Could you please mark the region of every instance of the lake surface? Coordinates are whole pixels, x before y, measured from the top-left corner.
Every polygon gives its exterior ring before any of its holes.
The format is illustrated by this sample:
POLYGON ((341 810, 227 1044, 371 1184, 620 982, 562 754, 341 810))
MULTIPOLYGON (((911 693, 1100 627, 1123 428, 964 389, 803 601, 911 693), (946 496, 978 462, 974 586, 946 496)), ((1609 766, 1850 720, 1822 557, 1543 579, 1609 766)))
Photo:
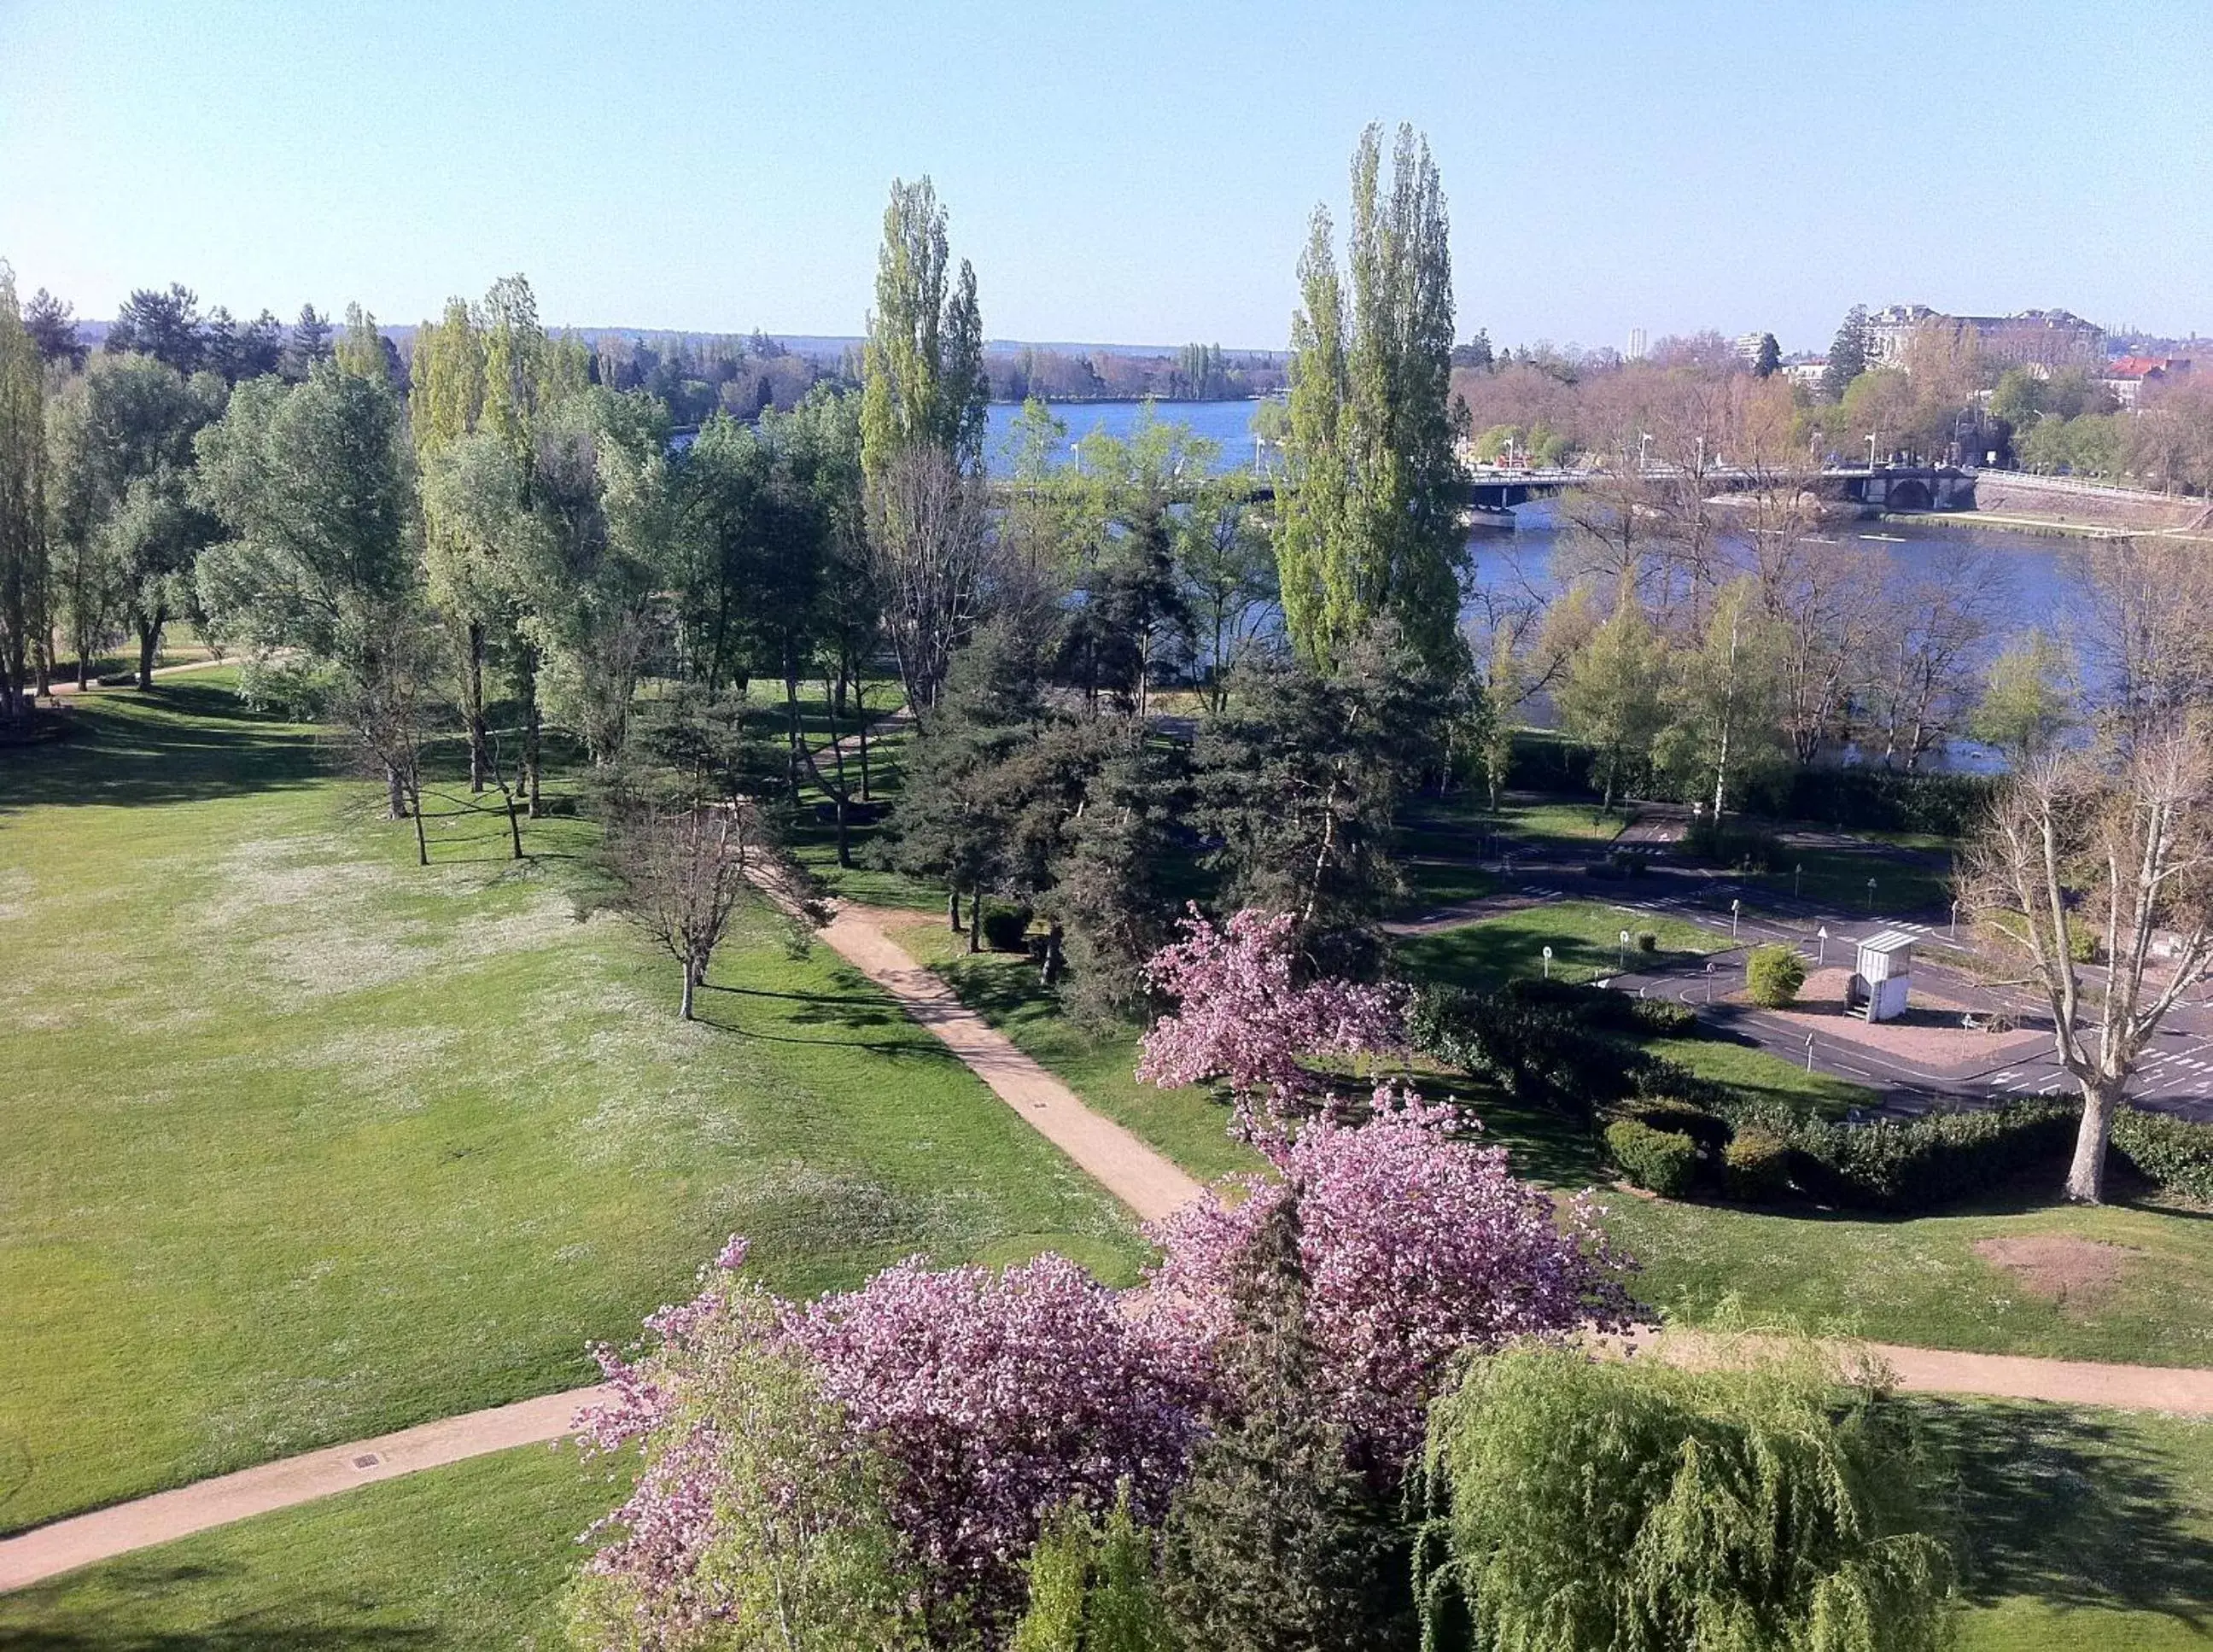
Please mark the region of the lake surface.
MULTIPOLYGON (((1068 427, 1058 458, 1062 467, 1073 462, 1069 444, 1096 433, 1125 440, 1148 405, 1160 422, 1186 424, 1195 435, 1220 445, 1216 470, 1256 468, 1256 449, 1250 426, 1253 417, 1262 404, 1257 400, 1228 401, 1112 401, 1052 404, 1051 413, 1068 427)), ((991 475, 1009 475, 1014 468, 1008 433, 1021 410, 1019 404, 992 403, 988 409, 986 460, 991 475)))

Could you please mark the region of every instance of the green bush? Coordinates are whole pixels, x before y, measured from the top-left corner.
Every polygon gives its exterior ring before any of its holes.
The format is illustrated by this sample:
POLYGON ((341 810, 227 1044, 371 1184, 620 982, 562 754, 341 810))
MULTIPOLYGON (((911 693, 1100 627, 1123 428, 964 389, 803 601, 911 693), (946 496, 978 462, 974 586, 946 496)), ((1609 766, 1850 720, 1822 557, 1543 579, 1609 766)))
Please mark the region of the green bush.
POLYGON ((1749 956, 1747 971, 1747 991, 1753 1003, 1765 1008, 1779 1009, 1793 1003, 1804 983, 1806 973, 1803 961, 1794 948, 1782 945, 1769 945, 1758 948, 1749 956))
POLYGON ((1756 1204, 1773 1202, 1789 1193, 1791 1149, 1780 1137, 1756 1125, 1736 1133, 1722 1152, 1722 1182, 1730 1198, 1756 1204))
POLYGON ((1606 1128, 1605 1139, 1609 1154, 1631 1184, 1666 1198, 1680 1198, 1689 1191, 1697 1175, 1698 1146, 1689 1135, 1655 1129, 1635 1119, 1619 1119, 1606 1128))
POLYGON ((1696 1012, 1686 1004, 1667 999, 1632 999, 1632 1015, 1636 1029, 1643 1034, 1657 1037, 1680 1037, 1690 1034, 1697 1026, 1696 1012))
POLYGON ((2197 1203, 2213 1206, 2213 1125, 2197 1123, 2172 1115, 2124 1106, 2113 1119, 2111 1143, 2144 1178, 2162 1190, 2179 1193, 2197 1203))
POLYGON ((1949 838, 1961 838, 1981 823, 1998 783, 1989 776, 1913 774, 1865 766, 1831 767, 1824 765, 1797 768, 1793 773, 1784 811, 1793 818, 1833 823, 1843 827, 1931 833, 1949 838))
POLYGON ((1935 1113, 1912 1119, 1850 1124, 1801 1115, 1773 1104, 1744 1102, 1732 1098, 1714 1106, 1741 1133, 1753 1127, 1767 1130, 1790 1148, 1789 1180, 1817 1200, 1837 1206, 1905 1213, 1932 1210, 1997 1187, 2025 1170, 2063 1162, 2072 1147, 2076 1117, 2075 1108, 2045 1102, 2022 1103, 1983 1111, 1935 1113))
POLYGON ((1657 953, 1659 937, 1655 932, 1649 930, 1638 931, 1636 936, 1636 947, 1640 953, 1648 954, 1657 953))
POLYGON ((1709 814, 1694 821, 1683 839, 1684 850, 1694 858, 1729 866, 1745 865, 1753 871, 1768 871, 1784 863, 1786 852, 1781 840, 1772 832, 1735 819, 1716 820, 1709 814))
POLYGON ((1029 908, 1001 902, 986 903, 980 923, 983 937, 986 945, 994 951, 1018 952, 1024 949, 1033 915, 1029 908))
POLYGON ((1621 1105, 1618 1116, 1661 1131, 1688 1135, 1698 1146, 1718 1156, 1732 1138, 1732 1126, 1726 1119, 1690 1100, 1672 1096, 1642 1097, 1621 1105))

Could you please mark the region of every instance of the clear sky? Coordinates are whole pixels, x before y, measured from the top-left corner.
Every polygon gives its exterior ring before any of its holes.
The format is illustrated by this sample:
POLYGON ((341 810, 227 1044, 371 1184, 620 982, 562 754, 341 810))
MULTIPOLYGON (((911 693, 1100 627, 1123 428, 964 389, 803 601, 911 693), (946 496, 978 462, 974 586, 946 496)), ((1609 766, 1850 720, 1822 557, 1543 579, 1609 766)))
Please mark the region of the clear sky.
POLYGON ((955 251, 974 260, 993 337, 1277 346, 1285 341, 1306 214, 1344 199, 1346 158, 1364 121, 1411 119, 1431 138, 1452 210, 1460 326, 1500 340, 1624 344, 1630 332, 1773 329, 1789 349, 1822 347, 1847 304, 1917 301, 1971 313, 2064 306, 2112 326, 2213 331, 2213 5, 2201 0, 1907 3, 1783 0, 1325 5, 1027 0, 1006 5, 783 3, 217 3, 0 0, 0 248, 26 291, 45 284, 101 318, 131 286, 180 280, 240 313, 362 301, 386 321, 412 321, 509 271, 527 273, 550 322, 850 334, 863 325, 885 190, 893 176, 930 174, 952 210, 955 251))

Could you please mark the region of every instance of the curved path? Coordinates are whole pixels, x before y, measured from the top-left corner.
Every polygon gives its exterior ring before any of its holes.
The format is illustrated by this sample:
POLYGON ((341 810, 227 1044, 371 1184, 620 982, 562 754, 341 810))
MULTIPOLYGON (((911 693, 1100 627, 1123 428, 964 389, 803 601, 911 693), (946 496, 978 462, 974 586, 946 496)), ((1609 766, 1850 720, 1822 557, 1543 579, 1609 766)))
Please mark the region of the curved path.
MULTIPOLYGON (((605 1397, 594 1387, 499 1406, 267 1464, 63 1521, 0 1541, 0 1590, 15 1589, 63 1571, 369 1483, 521 1445, 558 1440, 570 1434, 576 1411, 605 1397)), ((820 933, 827 943, 902 1004, 1014 1109, 1144 1220, 1162 1216, 1200 1194, 1199 1183, 1121 1126, 1091 1111, 1077 1095, 956 998, 941 978, 918 964, 885 932, 886 921, 910 916, 845 905, 820 933)), ((2133 1366, 1926 1350, 1876 1344, 1867 1347, 1891 1366, 1903 1388, 2213 1416, 2213 1369, 2133 1366)))

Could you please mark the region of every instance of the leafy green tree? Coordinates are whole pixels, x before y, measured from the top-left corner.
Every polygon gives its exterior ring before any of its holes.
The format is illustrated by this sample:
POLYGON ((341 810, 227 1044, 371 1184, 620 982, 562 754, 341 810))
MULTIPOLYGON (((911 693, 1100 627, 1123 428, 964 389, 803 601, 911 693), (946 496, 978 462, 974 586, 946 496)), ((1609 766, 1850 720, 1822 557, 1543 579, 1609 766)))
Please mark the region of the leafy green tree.
POLYGON ((1460 479, 1448 400, 1454 323, 1448 224, 1438 176, 1425 143, 1407 125, 1399 131, 1387 195, 1381 186, 1381 128, 1363 131, 1352 165, 1352 215, 1346 271, 1338 271, 1327 210, 1317 208, 1299 271, 1303 303, 1293 320, 1289 486, 1283 499, 1277 550, 1287 622, 1294 642, 1309 660, 1326 664, 1375 619, 1388 615, 1434 668, 1443 669, 1463 651, 1457 628, 1460 574, 1466 562, 1460 479))
POLYGON ((1027 1566, 1031 1601, 1009 1643, 1010 1652, 1175 1652, 1177 1643, 1165 1619, 1156 1576, 1154 1534, 1135 1519, 1125 1484, 1102 1523, 1076 1503, 1046 1521, 1027 1566))
POLYGON ((375 320, 357 302, 348 304, 344 329, 334 345, 333 358, 341 370, 391 384, 398 381, 388 354, 390 347, 376 326, 375 320))
POLYGON ((947 213, 927 176, 911 186, 895 179, 885 215, 875 296, 863 353, 863 460, 871 488, 881 481, 895 454, 918 448, 937 450, 966 474, 980 470, 989 388, 982 365, 983 336, 974 271, 964 259, 954 278, 950 267, 947 213))
POLYGON ((1433 1409, 1426 1468, 1444 1561, 1424 1579, 1424 1616, 1439 1642, 1464 1626, 1474 1645, 1561 1652, 1598 1647, 1637 1652, 1708 1646, 1742 1652, 1923 1652, 1950 1643, 1951 1554, 1934 1513, 1932 1466, 1903 1406, 1870 1380, 1846 1378, 1816 1349, 1748 1356, 1693 1371, 1657 1358, 1594 1360, 1583 1350, 1529 1347, 1483 1357, 1433 1409))
MULTIPOLYGON (((449 299, 441 322, 423 322, 417 330, 410 375, 410 424, 422 476, 425 564, 432 600, 454 634, 454 655, 460 668, 460 698, 468 735, 471 791, 483 791, 491 769, 490 739, 485 716, 485 674, 492 638, 509 615, 507 596, 497 575, 497 533, 466 530, 461 519, 472 510, 465 499, 483 495, 460 481, 470 461, 447 458, 477 427, 485 393, 484 344, 464 299, 449 299)), ((520 489, 502 480, 498 491, 514 495, 520 489)), ((497 459, 486 454, 481 462, 497 466, 497 459)))
POLYGON ((1834 337, 1829 351, 1822 381, 1825 398, 1832 402, 1841 402, 1849 386, 1869 369, 1872 336, 1865 307, 1855 305, 1850 309, 1834 337))
POLYGON ((119 617, 137 633, 139 686, 148 689, 161 637, 170 619, 192 610, 194 563, 217 529, 191 494, 195 437, 224 410, 224 386, 212 373, 186 378, 150 356, 135 353, 99 356, 63 393, 52 421, 56 520, 64 545, 65 600, 82 671, 119 617))
POLYGON ((1186 1644, 1220 1652, 1371 1652, 1409 1639, 1380 1607, 1388 1527, 1375 1496, 1349 1466, 1344 1430, 1328 1419, 1315 1383, 1315 1355, 1307 1324, 1308 1284, 1298 1247, 1298 1200, 1280 1199, 1254 1234, 1240 1261, 1231 1295, 1235 1326, 1222 1355, 1227 1400, 1217 1406, 1170 1511, 1163 1543, 1164 1596, 1170 1620, 1186 1644))
POLYGON ((2000 750, 2018 765, 2046 753, 2076 719, 2070 685, 2074 668, 2065 649, 2041 630, 2033 628, 2000 653, 1989 667, 1984 693, 1968 724, 1971 737, 2000 750))
POLYGON ((1268 615, 1278 610, 1279 594, 1273 546, 1261 515, 1251 501, 1256 479, 1242 472, 1208 475, 1200 481, 1176 527, 1175 563, 1184 599, 1201 646, 1210 705, 1217 714, 1223 709, 1230 676, 1264 636, 1268 615))
POLYGON ((389 384, 324 365, 296 387, 268 377, 240 387, 223 418, 198 436, 193 502, 215 514, 235 536, 202 555, 196 573, 201 600, 225 631, 259 652, 295 648, 333 668, 357 735, 384 768, 392 815, 414 814, 422 852, 416 765, 426 658, 414 476, 399 402, 389 384))
POLYGON ((47 477, 48 458, 43 387, 43 361, 39 344, 23 324, 11 271, 0 263, 0 722, 27 718, 32 698, 47 674, 42 651, 47 647, 49 571, 47 477))
POLYGON ((1570 736, 1593 751, 1603 776, 1604 807, 1610 811, 1626 783, 1650 759, 1654 742, 1667 725, 1667 648, 1636 599, 1625 590, 1611 616, 1595 630, 1570 665, 1555 698, 1563 725, 1570 736))
POLYGON ((1783 699, 1782 647, 1749 580, 1739 581, 1720 592, 1703 637, 1678 654, 1664 694, 1668 722, 1654 735, 1655 766, 1709 804, 1716 820, 1781 765, 1784 754, 1777 735, 1783 699))

